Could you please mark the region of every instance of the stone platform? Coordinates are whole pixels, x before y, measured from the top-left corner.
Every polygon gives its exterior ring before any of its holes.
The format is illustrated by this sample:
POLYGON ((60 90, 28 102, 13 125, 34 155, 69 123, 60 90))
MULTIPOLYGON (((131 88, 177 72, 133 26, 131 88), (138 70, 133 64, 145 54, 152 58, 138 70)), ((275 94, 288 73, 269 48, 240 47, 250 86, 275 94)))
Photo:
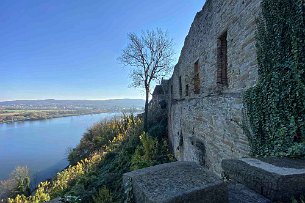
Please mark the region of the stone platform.
POLYGON ((222 167, 224 171, 225 176, 244 185, 258 193, 264 196, 273 201, 290 202, 292 197, 297 197, 305 193, 305 160, 296 160, 281 158, 266 158, 261 160, 252 158, 245 158, 237 160, 222 160, 222 167))
POLYGON ((132 185, 133 193, 136 203, 180 203, 184 202, 193 203, 191 202, 198 203, 203 202, 210 203, 228 203, 228 191, 227 184, 214 174, 203 167, 193 162, 172 162, 174 163, 163 164, 127 173, 123 175, 123 182, 125 189, 127 185, 132 185))

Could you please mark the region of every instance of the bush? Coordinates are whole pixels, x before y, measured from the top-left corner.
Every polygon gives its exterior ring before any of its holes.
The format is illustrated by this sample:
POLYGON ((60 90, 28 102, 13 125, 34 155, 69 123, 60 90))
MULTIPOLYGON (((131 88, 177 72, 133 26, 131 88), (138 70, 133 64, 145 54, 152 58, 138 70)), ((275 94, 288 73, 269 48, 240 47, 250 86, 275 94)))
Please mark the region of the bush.
POLYGON ((158 141, 158 139, 147 134, 148 133, 143 133, 140 137, 141 144, 138 146, 133 156, 132 157, 131 164, 131 169, 134 170, 143 168, 159 164, 170 162, 175 160, 174 157, 169 151, 168 145, 166 140, 165 139, 158 141))
POLYGON ((107 187, 103 186, 99 191, 97 195, 93 197, 93 202, 96 203, 113 203, 113 199, 112 195, 110 191, 107 187))
POLYGON ((127 129, 131 122, 135 119, 133 115, 129 117, 125 116, 122 120, 116 120, 116 119, 108 121, 103 121, 95 125, 88 130, 84 135, 79 144, 75 149, 71 150, 69 154, 68 159, 72 165, 85 158, 89 157, 93 153, 97 151, 104 152, 109 151, 109 145, 115 138, 117 139, 119 135, 123 135, 127 129))
POLYGON ((167 136, 167 125, 163 123, 159 123, 155 125, 150 128, 149 127, 148 134, 151 136, 156 138, 160 140, 161 139, 167 136))
POLYGON ((15 180, 17 183, 17 193, 19 194, 30 195, 30 178, 29 169, 26 167, 17 167, 12 173, 11 175, 15 180))
POLYGON ((133 156, 132 157, 131 164, 132 162, 131 169, 134 170, 139 169, 151 166, 156 164, 157 162, 158 143, 157 139, 152 137, 145 133, 143 133, 140 137, 141 145, 138 146, 133 156))
POLYGON ((4 199, 9 197, 13 197, 16 192, 17 184, 14 179, 10 179, 6 180, 0 181, 0 199, 4 199))
POLYGON ((15 169, 10 175, 9 179, 4 181, 0 181, 0 198, 5 198, 14 197, 18 195, 18 194, 27 196, 30 195, 30 178, 29 169, 26 167, 17 166, 15 169))

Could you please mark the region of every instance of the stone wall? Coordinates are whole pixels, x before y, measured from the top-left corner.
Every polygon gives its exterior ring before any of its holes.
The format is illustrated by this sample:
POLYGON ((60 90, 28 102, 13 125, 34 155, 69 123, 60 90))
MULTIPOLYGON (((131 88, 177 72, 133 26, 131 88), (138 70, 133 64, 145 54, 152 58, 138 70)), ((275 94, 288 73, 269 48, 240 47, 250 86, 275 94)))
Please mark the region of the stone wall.
MULTIPOLYGON (((148 110, 149 108, 148 115, 148 123, 149 127, 152 127, 157 125, 161 125, 166 127, 167 123, 167 112, 168 104, 167 100, 168 96, 168 90, 169 80, 163 80, 162 79, 161 84, 157 85, 156 86, 152 94, 152 98, 149 103, 148 110)), ((166 130, 165 129, 164 134, 166 134, 166 130)), ((164 135, 159 135, 162 136, 164 135)))
POLYGON ((220 175, 222 171, 221 166, 221 159, 238 158, 247 156, 249 152, 249 147, 247 138, 242 129, 242 114, 243 110, 242 97, 242 93, 248 88, 254 85, 258 77, 255 41, 256 19, 260 12, 260 4, 261 0, 208 0, 203 8, 196 16, 184 43, 178 63, 175 67, 172 77, 169 81, 168 112, 169 136, 173 150, 177 159, 183 161, 195 161, 206 166, 213 171, 220 175), (219 65, 218 53, 220 37, 226 32, 227 46, 227 71, 228 85, 217 84, 217 69, 219 65), (194 67, 197 62, 197 71, 199 71, 200 92, 196 94, 195 88, 196 68, 194 67))
POLYGON ((164 80, 162 79, 161 83, 157 85, 156 86, 152 94, 152 98, 149 103, 149 110, 151 111, 156 108, 162 108, 160 107, 166 108, 166 104, 164 103, 163 105, 163 102, 166 102, 168 97, 169 91, 168 93, 169 87, 168 89, 169 81, 170 80, 164 80))

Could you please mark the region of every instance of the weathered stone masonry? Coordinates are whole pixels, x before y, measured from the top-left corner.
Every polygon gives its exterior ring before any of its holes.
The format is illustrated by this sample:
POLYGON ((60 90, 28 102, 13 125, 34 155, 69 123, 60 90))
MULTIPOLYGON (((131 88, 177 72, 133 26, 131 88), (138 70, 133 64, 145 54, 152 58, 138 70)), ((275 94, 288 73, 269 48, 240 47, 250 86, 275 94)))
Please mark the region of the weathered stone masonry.
POLYGON ((124 174, 123 180, 126 191, 130 191, 130 184, 136 202, 146 203, 195 202, 252 203, 291 202, 291 197, 298 197, 304 193, 305 168, 304 161, 284 158, 241 158, 249 155, 249 144, 244 131, 246 121, 242 99, 244 91, 255 85, 258 78, 258 73, 255 42, 256 20, 260 12, 260 6, 261 0, 208 0, 202 10, 197 14, 191 27, 172 77, 168 80, 164 80, 155 88, 149 109, 153 119, 158 115, 163 119, 167 113, 169 139, 178 162, 169 163, 138 170, 124 174), (226 183, 216 175, 226 177, 226 183))
POLYGON ((224 159, 246 157, 249 152, 249 144, 242 127, 242 114, 243 110, 242 93, 248 88, 255 85, 258 76, 255 43, 256 19, 260 11, 260 0, 208 0, 203 8, 196 16, 184 43, 178 63, 175 67, 173 75, 169 82, 168 110, 169 136, 176 158, 182 161, 195 161, 220 175, 222 171, 220 161, 224 159))

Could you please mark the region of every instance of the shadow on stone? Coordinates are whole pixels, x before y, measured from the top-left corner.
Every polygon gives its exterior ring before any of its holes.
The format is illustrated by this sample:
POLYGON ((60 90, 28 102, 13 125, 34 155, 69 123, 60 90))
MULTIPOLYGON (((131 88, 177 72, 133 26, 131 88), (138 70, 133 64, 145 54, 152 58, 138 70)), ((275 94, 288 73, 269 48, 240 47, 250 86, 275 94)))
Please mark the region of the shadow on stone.
POLYGON ((192 203, 203 202, 224 203, 228 202, 228 193, 227 184, 223 182, 220 178, 210 171, 194 162, 172 162, 174 163, 163 164, 127 173, 123 175, 123 182, 124 186, 131 184, 132 186, 134 198, 137 203, 176 203, 185 202, 192 203))
POLYGON ((277 158, 265 158, 264 161, 258 159, 250 158, 245 158, 237 160, 222 160, 222 166, 224 171, 224 175, 228 178, 238 182, 273 201, 290 202, 292 197, 299 197, 300 195, 305 194, 305 171, 304 160, 293 160, 287 161, 287 159, 277 158))

